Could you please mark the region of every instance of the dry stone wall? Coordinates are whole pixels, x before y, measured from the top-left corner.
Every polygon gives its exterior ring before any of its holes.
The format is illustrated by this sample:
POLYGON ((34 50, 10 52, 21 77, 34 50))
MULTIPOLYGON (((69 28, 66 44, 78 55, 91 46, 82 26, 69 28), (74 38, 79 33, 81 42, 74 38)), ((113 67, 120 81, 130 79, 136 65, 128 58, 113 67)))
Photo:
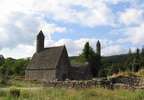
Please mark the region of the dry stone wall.
POLYGON ((112 89, 119 88, 134 89, 144 89, 144 78, 138 77, 118 77, 116 78, 109 78, 111 79, 106 78, 102 78, 90 80, 78 81, 72 80, 74 81, 69 80, 65 81, 53 81, 45 82, 44 84, 45 86, 54 87, 59 87, 74 88, 91 88, 100 86, 105 88, 112 89))
POLYGON ((121 87, 135 89, 144 89, 144 78, 140 77, 118 77, 116 78, 112 78, 111 80, 114 87, 121 87))
POLYGON ((74 88, 90 88, 100 86, 106 87, 111 88, 110 85, 111 87, 111 84, 109 80, 105 79, 97 79, 95 80, 91 80, 77 81, 73 80, 72 82, 71 80, 65 81, 52 81, 45 83, 44 84, 44 85, 52 87, 59 87, 74 88))

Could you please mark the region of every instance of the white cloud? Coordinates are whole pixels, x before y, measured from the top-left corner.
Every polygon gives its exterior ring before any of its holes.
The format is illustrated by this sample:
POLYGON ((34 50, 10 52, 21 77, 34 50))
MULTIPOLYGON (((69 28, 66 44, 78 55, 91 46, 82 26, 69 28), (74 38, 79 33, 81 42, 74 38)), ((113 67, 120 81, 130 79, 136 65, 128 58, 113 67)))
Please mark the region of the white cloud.
MULTIPOLYGON (((96 51, 96 44, 98 40, 99 39, 91 38, 81 38, 78 40, 66 39, 62 39, 58 41, 46 41, 46 47, 65 45, 66 45, 68 52, 69 56, 75 56, 80 54, 81 52, 82 54, 82 49, 84 48, 84 44, 87 42, 91 43, 90 44, 91 47, 92 45, 93 50, 96 51)), ((111 41, 103 39, 100 39, 102 48, 102 55, 104 56, 108 56, 112 55, 119 54, 127 53, 128 50, 121 45, 116 43, 116 41, 111 41)))
POLYGON ((51 35, 55 33, 55 32, 64 33, 67 31, 66 27, 61 27, 53 23, 48 23, 43 21, 42 25, 41 23, 40 30, 41 28, 43 32, 47 34, 45 34, 48 38, 48 40, 51 40, 51 35))
MULTIPOLYGON (((117 4, 121 2, 134 2, 137 0, 80 0, 75 1, 71 0, 17 0, 0 0, 0 10, 1 14, 0 19, 0 53, 7 55, 5 56, 10 56, 19 58, 20 57, 24 57, 32 54, 35 47, 33 45, 35 38, 36 34, 38 33, 40 29, 44 29, 43 30, 47 38, 47 46, 53 46, 57 45, 66 44, 66 45, 68 49, 69 55, 78 55, 81 51, 85 42, 89 40, 93 48, 95 48, 95 44, 97 40, 98 39, 90 38, 81 38, 77 40, 67 39, 61 39, 57 41, 52 40, 51 36, 56 32, 64 33, 70 30, 65 27, 61 27, 54 22, 60 21, 64 23, 72 23, 77 24, 81 26, 91 27, 94 28, 94 27, 103 25, 112 26, 116 24, 121 24, 119 23, 115 23, 116 16, 112 11, 109 4, 117 4), (51 22, 48 21, 51 20, 51 22)), ((143 23, 142 18, 143 10, 135 8, 129 8, 124 12, 120 13, 120 22, 126 25, 143 23)), ((131 28, 127 28, 125 42, 129 42, 129 41, 135 44, 140 44, 138 43, 144 42, 143 31, 144 26, 143 24, 139 25, 139 26, 131 28)), ((123 51, 123 47, 119 44, 117 44, 112 41, 107 39, 108 40, 100 40, 102 41, 103 55, 109 55, 113 54, 122 53, 123 51)))
POLYGON ((128 8, 127 10, 126 8, 126 11, 120 13, 120 22, 126 25, 130 25, 137 24, 141 23, 143 17, 142 13, 143 15, 143 10, 141 9, 132 8, 128 8))
POLYGON ((45 13, 52 15, 53 19, 56 20, 62 20, 62 21, 75 23, 86 26, 93 27, 97 26, 98 25, 111 25, 113 24, 112 17, 113 14, 112 14, 111 10, 103 0, 97 0, 97 2, 94 1, 96 0, 78 0, 75 2, 72 0, 51 0, 53 1, 47 0, 43 0, 43 2, 35 1, 34 9, 37 11, 45 13), (82 10, 76 10, 80 8, 82 8, 82 10), (73 6, 76 6, 74 9, 73 6))
POLYGON ((126 3, 132 3, 133 4, 138 2, 138 0, 102 0, 108 3, 113 4, 126 3))
POLYGON ((128 50, 126 49, 121 45, 117 44, 114 45, 110 44, 112 45, 108 46, 103 49, 102 50, 102 55, 109 56, 113 55, 117 55, 127 53, 128 50))
POLYGON ((125 40, 128 42, 130 42, 136 45, 144 45, 144 23, 140 24, 139 26, 131 27, 126 29, 126 36, 125 40))
POLYGON ((0 41, 0 47, 3 48, 7 47, 12 48, 20 44, 25 44, 30 45, 32 44, 37 33, 42 29, 46 34, 49 38, 50 39, 52 34, 56 32, 64 33, 66 30, 66 28, 65 27, 61 27, 53 23, 50 23, 44 20, 43 17, 39 16, 31 15, 32 14, 28 14, 16 12, 11 15, 6 17, 10 20, 7 22, 6 22, 3 24, 0 23, 1 28, 0 29, 0 36, 1 34, 0 41))
MULTIPOLYGON (((46 47, 51 47, 55 46, 66 45, 66 47, 68 51, 68 55, 71 56, 76 56, 80 54, 81 53, 85 43, 88 42, 89 42, 95 52, 96 48, 96 44, 98 40, 99 39, 91 38, 81 38, 77 40, 67 39, 61 39, 57 41, 51 40, 46 37, 45 46, 46 47)), ((34 42, 34 45, 24 45, 20 44, 16 46, 17 47, 11 49, 9 48, 3 48, 0 52, 0 53, 4 54, 5 57, 24 58, 22 57, 32 57, 32 56, 36 49, 35 49, 36 44, 34 42)), ((102 55, 104 56, 108 56, 112 55, 119 54, 127 53, 128 50, 124 48, 123 47, 123 46, 118 44, 113 41, 106 40, 104 39, 100 39, 102 47, 102 55)))
POLYGON ((3 48, 1 51, 2 55, 3 53, 5 57, 10 57, 19 58, 23 58, 32 56, 32 55, 34 52, 34 46, 28 45, 17 45, 16 48, 11 48, 13 49, 7 48, 3 48))

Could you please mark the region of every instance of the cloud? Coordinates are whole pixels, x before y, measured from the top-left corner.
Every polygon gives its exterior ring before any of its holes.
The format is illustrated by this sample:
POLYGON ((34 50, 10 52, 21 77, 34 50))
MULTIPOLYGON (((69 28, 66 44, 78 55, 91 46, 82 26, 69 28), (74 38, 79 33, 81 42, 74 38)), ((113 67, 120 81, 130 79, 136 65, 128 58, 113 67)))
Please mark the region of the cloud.
MULTIPOLYGON (((1 0, 0 7, 1 14, 0 19, 0 53, 6 54, 6 56, 10 56, 19 58, 20 57, 25 57, 29 55, 33 54, 35 46, 34 42, 36 38, 36 34, 42 29, 47 37, 46 42, 46 46, 53 46, 65 44, 68 49, 69 55, 77 55, 81 52, 85 42, 88 40, 94 49, 95 45, 98 39, 96 38, 92 38, 86 37, 88 38, 79 37, 79 39, 75 40, 67 38, 62 38, 56 41, 51 38, 53 34, 57 33, 69 33, 70 28, 67 27, 67 25, 73 26, 76 25, 87 29, 94 29, 100 26, 105 26, 110 27, 117 26, 121 26, 124 33, 119 34, 117 41, 113 41, 110 36, 103 38, 105 39, 100 39, 102 42, 103 55, 109 55, 113 54, 124 53, 124 45, 130 42, 136 45, 144 43, 143 30, 144 27, 143 22, 143 11, 141 5, 137 3, 141 0, 82 0, 78 0, 75 2, 72 0, 22 0, 24 1, 18 0, 1 0), (126 3, 130 3, 130 7, 125 8, 123 12, 119 12, 119 9, 115 14, 111 5, 117 5, 120 3, 126 3), (125 41, 120 43, 118 40, 125 41), (134 24, 136 26, 130 26, 134 24), (30 49, 29 52, 26 50, 30 49)), ((76 29, 71 32, 75 32, 78 30, 76 29)), ((115 28, 116 32, 120 31, 115 28)), ((94 30, 93 31, 95 33, 99 33, 94 30)), ((108 34, 107 32, 103 34, 108 34)))
POLYGON ((143 16, 143 10, 141 9, 131 8, 126 9, 123 13, 122 11, 120 14, 120 22, 126 25, 130 25, 137 24, 141 23, 143 16))
POLYGON ((73 0, 60 0, 62 1, 56 0, 51 1, 49 0, 43 0, 43 2, 35 1, 34 5, 34 9, 37 11, 49 14, 50 15, 52 15, 52 18, 55 20, 61 20, 65 22, 74 23, 81 25, 90 27, 94 27, 98 25, 111 25, 113 24, 112 15, 113 15, 110 8, 107 5, 103 0, 97 0, 97 2, 94 1, 96 0, 77 0, 77 2, 73 2, 73 0))
POLYGON ((52 23, 50 23, 44 20, 43 17, 34 15, 17 12, 16 12, 9 16, 7 16, 7 17, 9 21, 2 24, 0 23, 1 28, 0 29, 0 36, 1 34, 0 41, 0 47, 3 48, 7 47, 11 48, 15 47, 20 44, 32 45, 34 41, 34 39, 37 33, 42 29, 46 34, 47 35, 51 38, 51 34, 53 34, 55 32, 63 32, 63 34, 66 30, 66 28, 64 27, 57 26, 56 24, 52 23))
POLYGON ((40 24, 42 25, 40 26, 43 32, 47 34, 45 34, 48 38, 48 40, 51 40, 52 33, 53 34, 56 32, 62 33, 66 33, 67 32, 67 28, 65 27, 61 27, 53 23, 49 23, 42 21, 44 22, 40 24))
POLYGON ((56 46, 65 45, 66 45, 68 52, 69 56, 76 56, 82 53, 82 49, 83 49, 86 42, 89 42, 91 47, 92 47, 95 52, 96 50, 96 44, 99 39, 101 41, 102 51, 102 55, 104 56, 108 56, 112 55, 119 54, 127 53, 128 50, 127 49, 123 47, 124 46, 115 42, 117 41, 112 41, 104 39, 87 38, 86 38, 81 38, 77 40, 67 39, 61 39, 58 41, 51 41, 53 40, 46 41, 46 47, 56 46))
POLYGON ((2 55, 3 53, 5 57, 9 57, 20 58, 31 57, 34 52, 35 51, 34 46, 28 45, 17 45, 16 47, 11 49, 9 48, 3 48, 1 51, 2 55))
POLYGON ((105 47, 107 48, 102 49, 102 55, 108 56, 115 55, 123 54, 128 53, 128 49, 124 48, 122 45, 116 44, 117 45, 112 45, 105 47))
POLYGON ((102 1, 106 2, 110 4, 114 4, 115 5, 121 3, 128 3, 135 4, 139 1, 141 0, 104 0, 102 1))
MULTIPOLYGON (((81 38, 77 40, 67 39, 61 39, 57 41, 56 41, 49 39, 48 40, 48 36, 46 36, 45 47, 51 47, 55 46, 66 45, 66 47, 68 51, 68 55, 71 56, 76 56, 82 53, 82 49, 84 48, 84 44, 87 42, 89 42, 95 52, 96 50, 96 44, 98 40, 98 39, 92 38, 81 38)), ((33 45, 28 45, 20 44, 16 46, 17 47, 11 49, 9 48, 3 48, 1 51, 2 54, 7 54, 4 56, 8 57, 23 58, 27 57, 31 57, 35 51, 36 45, 34 42, 33 45)), ((123 49, 123 45, 117 44, 116 41, 112 41, 104 39, 99 39, 101 41, 102 49, 102 55, 104 56, 108 56, 118 54, 127 53, 127 51, 124 47, 123 49)))
POLYGON ((17 45, 22 43, 27 44, 31 44, 33 35, 33 32, 36 32, 38 27, 39 27, 39 23, 40 23, 38 18, 33 18, 32 16, 24 14, 24 13, 17 12, 13 12, 11 15, 7 16, 6 15, 6 20, 9 20, 4 22, 6 23, 0 23, 1 28, 0 33, 1 34, 3 34, 1 38, 0 36, 0 47, 2 48, 7 47, 11 48, 12 47, 18 46, 17 45))
POLYGON ((126 29, 126 33, 125 40, 128 42, 130 42, 134 44, 135 45, 144 45, 144 23, 143 23, 139 25, 134 27, 130 27, 126 29))

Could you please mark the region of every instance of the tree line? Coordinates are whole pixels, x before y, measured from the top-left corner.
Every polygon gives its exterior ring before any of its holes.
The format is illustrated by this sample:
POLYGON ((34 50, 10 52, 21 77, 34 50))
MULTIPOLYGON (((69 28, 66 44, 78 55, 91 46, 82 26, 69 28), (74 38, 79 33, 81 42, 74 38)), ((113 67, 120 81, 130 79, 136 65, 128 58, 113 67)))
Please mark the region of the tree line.
POLYGON ((78 59, 83 62, 88 62, 90 64, 92 75, 93 73, 93 77, 104 77, 109 76, 113 74, 116 74, 120 72, 130 71, 131 72, 135 72, 139 71, 139 70, 144 68, 144 48, 140 49, 138 48, 134 51, 136 52, 132 52, 130 48, 128 54, 116 55, 117 56, 103 57, 99 56, 92 48, 89 44, 89 42, 87 42, 84 47, 82 52, 78 58, 78 59))
POLYGON ((24 76, 25 72, 25 68, 26 68, 30 60, 31 59, 17 59, 17 60, 12 58, 8 58, 6 59, 2 58, 0 61, 0 79, 1 83, 2 83, 6 84, 8 80, 8 79, 13 77, 14 78, 16 76, 24 76))

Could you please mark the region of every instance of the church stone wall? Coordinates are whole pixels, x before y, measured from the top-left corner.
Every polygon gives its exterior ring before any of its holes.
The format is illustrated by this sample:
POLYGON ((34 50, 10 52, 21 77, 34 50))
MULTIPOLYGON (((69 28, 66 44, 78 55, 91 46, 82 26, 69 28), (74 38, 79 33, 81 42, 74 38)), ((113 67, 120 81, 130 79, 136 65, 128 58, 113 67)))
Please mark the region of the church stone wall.
POLYGON ((70 79, 73 80, 87 80, 92 79, 92 73, 91 75, 90 67, 87 65, 81 65, 79 66, 74 66, 70 67, 70 79))
POLYGON ((25 72, 25 76, 27 80, 37 80, 42 78, 42 71, 38 70, 26 70, 25 72))
POLYGON ((56 70, 44 70, 43 72, 43 76, 42 81, 46 81, 55 80, 56 78, 56 70))
POLYGON ((66 80, 64 79, 68 78, 69 72, 70 64, 68 56, 66 49, 64 49, 60 59, 59 63, 57 67, 56 78, 59 80, 66 80))
POLYGON ((48 81, 53 80, 57 77, 55 75, 56 71, 54 70, 27 70, 25 73, 26 76, 25 76, 27 80, 31 80, 44 81, 48 81))

